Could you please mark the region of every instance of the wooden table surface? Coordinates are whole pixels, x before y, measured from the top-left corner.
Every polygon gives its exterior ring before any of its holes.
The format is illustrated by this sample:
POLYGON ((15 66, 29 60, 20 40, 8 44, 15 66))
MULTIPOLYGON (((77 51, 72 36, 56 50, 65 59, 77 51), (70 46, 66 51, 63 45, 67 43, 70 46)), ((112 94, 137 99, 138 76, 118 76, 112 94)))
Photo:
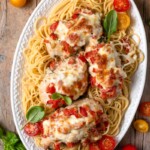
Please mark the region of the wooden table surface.
MULTIPOLYGON (((13 120, 10 101, 10 82, 11 68, 16 45, 18 41, 19 37, 26 22, 33 11, 39 2, 41 0, 28 0, 28 1, 27 5, 23 8, 19 9, 14 7, 10 4, 8 0, 0 0, 1 5, 4 9, 3 13, 0 8, 0 18, 3 17, 3 23, 1 24, 5 25, 3 26, 2 27, 0 22, 0 125, 12 131, 16 131, 15 126, 13 120)), ((134 130, 132 126, 131 126, 128 131, 127 133, 117 148, 117 150, 121 150, 121 147, 126 144, 131 143, 137 146, 139 150, 150 150, 150 132, 145 134, 139 133, 134 130)), ((150 0, 135 0, 135 2, 140 12, 145 26, 147 36, 148 48, 150 45, 150 26, 148 26, 147 22, 150 18, 150 0)), ((143 94, 142 101, 150 101, 150 63, 148 62, 147 80, 146 82, 145 89, 143 94)), ((137 112, 135 119, 138 118, 142 118, 140 117, 137 112)), ((0 150, 3 150, 2 143, 0 143, 0 150)), ((145 118, 150 124, 150 118, 145 118)), ((150 52, 149 55, 150 57, 150 52)))

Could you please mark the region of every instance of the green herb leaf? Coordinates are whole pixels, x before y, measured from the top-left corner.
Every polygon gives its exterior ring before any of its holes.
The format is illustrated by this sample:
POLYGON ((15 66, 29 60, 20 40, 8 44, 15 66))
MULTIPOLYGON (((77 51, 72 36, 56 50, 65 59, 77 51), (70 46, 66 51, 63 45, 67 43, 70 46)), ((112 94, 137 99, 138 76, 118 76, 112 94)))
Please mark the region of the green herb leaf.
POLYGON ((8 143, 7 142, 4 146, 4 150, 16 150, 16 148, 8 143))
POLYGON ((53 93, 51 97, 52 97, 53 100, 56 100, 62 98, 63 99, 64 98, 61 94, 57 93, 53 93))
POLYGON ((0 127, 0 138, 1 140, 4 134, 4 130, 0 127))
POLYGON ((26 118, 28 122, 35 123, 41 120, 42 120, 45 115, 45 112, 43 107, 39 106, 34 106, 30 108, 26 115, 26 118))
POLYGON ((26 150, 24 146, 20 141, 18 144, 17 142, 16 146, 15 144, 16 150, 26 150))
POLYGON ((14 133, 13 132, 7 131, 6 134, 6 139, 7 143, 9 143, 11 145, 15 145, 19 140, 18 136, 14 133))
POLYGON ((71 105, 72 103, 72 99, 70 97, 66 96, 64 96, 64 99, 67 105, 71 105))
POLYGON ((117 31, 117 25, 118 21, 117 12, 115 10, 111 10, 108 14, 104 20, 104 25, 103 23, 104 27, 105 31, 106 31, 108 40, 110 40, 110 36, 115 32, 117 31))

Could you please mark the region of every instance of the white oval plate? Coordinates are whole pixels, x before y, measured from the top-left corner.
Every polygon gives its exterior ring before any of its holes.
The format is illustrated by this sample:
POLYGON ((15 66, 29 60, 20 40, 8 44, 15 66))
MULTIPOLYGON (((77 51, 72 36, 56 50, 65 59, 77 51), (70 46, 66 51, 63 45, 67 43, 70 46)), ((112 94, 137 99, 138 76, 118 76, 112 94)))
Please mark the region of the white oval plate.
MULTIPOLYGON (((24 28, 18 43, 15 54, 12 68, 11 81, 11 103, 14 120, 17 130, 21 139, 27 150, 41 150, 41 148, 38 148, 34 143, 33 139, 27 136, 21 128, 22 126, 25 122, 25 118, 22 111, 21 106, 21 80, 23 69, 23 61, 24 63, 23 52, 24 48, 26 47, 29 39, 33 34, 34 33, 33 29, 33 25, 36 20, 38 17, 47 15, 54 5, 55 5, 62 0, 42 0, 30 17, 24 28)), ((119 143, 127 131, 132 121, 135 114, 141 98, 143 92, 145 81, 146 76, 147 60, 147 45, 145 32, 141 17, 137 8, 133 0, 131 0, 131 16, 134 20, 134 23, 133 28, 138 35, 139 35, 141 39, 140 48, 143 52, 145 56, 144 62, 140 65, 132 80, 130 99, 131 101, 123 119, 120 132, 116 137, 117 142, 119 143)))

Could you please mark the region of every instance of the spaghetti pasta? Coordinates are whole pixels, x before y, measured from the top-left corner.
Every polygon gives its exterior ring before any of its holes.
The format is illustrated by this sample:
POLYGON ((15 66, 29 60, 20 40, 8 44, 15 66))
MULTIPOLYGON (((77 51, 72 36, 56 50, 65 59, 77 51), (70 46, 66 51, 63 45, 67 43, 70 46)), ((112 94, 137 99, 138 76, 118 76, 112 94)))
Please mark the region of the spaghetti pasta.
MULTIPOLYGON (((36 105, 43 106, 45 109, 47 115, 51 113, 53 110, 46 106, 41 100, 39 94, 39 85, 45 76, 47 67, 54 58, 51 58, 46 49, 46 44, 45 46, 44 40, 51 34, 50 27, 51 24, 59 20, 69 20, 73 14, 76 9, 80 9, 87 8, 92 10, 101 14, 103 18, 113 9, 113 0, 64 0, 55 7, 47 18, 45 17, 40 18, 36 21, 34 26, 35 34, 29 41, 28 46, 24 51, 25 63, 25 69, 24 74, 22 80, 22 100, 24 113, 26 114, 29 108, 36 105)), ((138 47, 140 42, 139 36, 130 28, 127 31, 123 30, 119 30, 111 36, 110 41, 113 44, 121 59, 124 71, 126 72, 127 76, 123 83, 123 87, 122 94, 120 95, 112 101, 104 101, 100 96, 100 91, 98 87, 89 87, 87 96, 100 102, 104 109, 104 112, 107 114, 109 122, 109 126, 107 130, 104 134, 107 134, 112 136, 116 136, 119 132, 120 125, 124 114, 129 104, 129 95, 130 91, 129 87, 131 82, 131 78, 134 73, 137 70, 139 63, 143 62, 144 56, 138 47), (134 42, 134 36, 138 37, 138 42, 134 42), (131 50, 127 56, 125 51, 128 51, 131 50)), ((37 144, 40 145, 40 136, 35 138, 37 144)), ((83 149, 80 144, 74 149, 83 149)), ((86 147, 85 149, 90 149, 86 147)))

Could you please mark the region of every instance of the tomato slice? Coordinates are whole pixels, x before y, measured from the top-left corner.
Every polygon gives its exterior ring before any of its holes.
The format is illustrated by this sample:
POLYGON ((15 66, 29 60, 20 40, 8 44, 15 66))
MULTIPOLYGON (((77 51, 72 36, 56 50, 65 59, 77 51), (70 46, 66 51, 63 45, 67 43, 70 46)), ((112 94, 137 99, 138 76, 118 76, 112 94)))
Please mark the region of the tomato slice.
POLYGON ((124 12, 128 10, 129 10, 130 6, 130 4, 129 0, 114 0, 114 9, 119 12, 124 12))
POLYGON ((97 143, 91 143, 89 147, 89 150, 100 150, 100 149, 97 143))
POLYGON ((140 110, 141 115, 146 116, 150 116, 150 102, 142 102, 139 107, 139 112, 140 110))
POLYGON ((27 135, 32 136, 36 136, 41 134, 43 130, 42 124, 41 123, 37 123, 31 124, 33 123, 29 123, 25 125, 24 130, 27 135))
POLYGON ((104 135, 106 136, 103 136, 101 140, 100 139, 99 144, 100 150, 114 150, 116 145, 116 142, 113 137, 108 136, 104 135))
POLYGON ((129 144, 125 146, 121 149, 124 150, 136 150, 138 149, 134 146, 130 144, 129 144))
POLYGON ((51 31, 54 32, 56 29, 59 23, 59 21, 58 21, 54 23, 50 26, 51 31))

